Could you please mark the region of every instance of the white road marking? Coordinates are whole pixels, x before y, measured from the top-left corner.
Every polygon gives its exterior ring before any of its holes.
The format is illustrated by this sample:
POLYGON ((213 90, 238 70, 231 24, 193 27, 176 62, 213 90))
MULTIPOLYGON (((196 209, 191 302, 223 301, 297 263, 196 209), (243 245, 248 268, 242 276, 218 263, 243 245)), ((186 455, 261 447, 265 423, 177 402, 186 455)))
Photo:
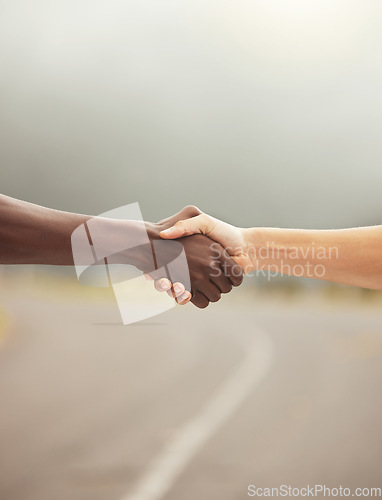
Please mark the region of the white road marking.
POLYGON ((200 451, 213 434, 228 420, 245 400, 250 392, 259 385, 269 371, 272 359, 272 344, 268 335, 260 330, 255 330, 255 340, 246 348, 247 355, 237 370, 212 396, 199 414, 184 425, 151 463, 138 481, 132 491, 123 496, 120 500, 161 500, 170 491, 176 480, 196 454, 200 451))

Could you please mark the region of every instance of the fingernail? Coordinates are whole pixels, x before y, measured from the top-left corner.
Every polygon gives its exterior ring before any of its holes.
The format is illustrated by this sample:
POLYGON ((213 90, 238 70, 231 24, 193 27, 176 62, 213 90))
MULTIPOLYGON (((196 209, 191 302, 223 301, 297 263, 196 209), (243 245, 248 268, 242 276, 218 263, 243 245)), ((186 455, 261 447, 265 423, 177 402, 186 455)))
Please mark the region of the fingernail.
POLYGON ((172 232, 172 228, 168 228, 168 229, 161 231, 160 234, 166 234, 166 235, 171 233, 172 232))
POLYGON ((168 284, 164 281, 162 281, 160 285, 162 289, 166 289, 168 288, 168 284))
POLYGON ((182 289, 179 285, 175 285, 174 287, 174 291, 177 292, 181 292, 182 290, 182 289))

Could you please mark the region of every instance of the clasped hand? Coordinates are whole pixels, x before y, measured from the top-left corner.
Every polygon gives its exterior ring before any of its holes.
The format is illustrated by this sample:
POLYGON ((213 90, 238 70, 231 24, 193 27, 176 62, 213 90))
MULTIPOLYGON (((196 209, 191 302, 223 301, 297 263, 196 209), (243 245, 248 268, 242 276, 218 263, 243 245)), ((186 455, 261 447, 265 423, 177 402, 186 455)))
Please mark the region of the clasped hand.
POLYGON ((189 268, 191 285, 188 290, 181 281, 171 282, 168 276, 159 275, 157 271, 146 273, 146 278, 154 281, 155 288, 160 292, 166 292, 182 305, 190 301, 199 308, 206 308, 209 303, 219 301, 222 294, 230 292, 232 288, 241 284, 243 279, 243 272, 248 260, 245 254, 242 230, 202 213, 199 209, 193 206, 188 206, 175 215, 156 224, 146 223, 146 228, 151 239, 170 239, 180 239, 186 255, 189 268))

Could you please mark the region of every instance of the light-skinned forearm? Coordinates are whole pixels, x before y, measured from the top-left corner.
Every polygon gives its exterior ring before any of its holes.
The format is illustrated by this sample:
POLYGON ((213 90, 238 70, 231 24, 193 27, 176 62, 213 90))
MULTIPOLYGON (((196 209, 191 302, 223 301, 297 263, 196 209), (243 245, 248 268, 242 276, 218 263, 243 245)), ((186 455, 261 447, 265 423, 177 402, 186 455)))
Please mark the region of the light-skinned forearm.
POLYGON ((252 228, 243 230, 247 253, 250 263, 245 271, 247 273, 264 270, 274 273, 280 273, 294 276, 320 279, 373 289, 382 289, 382 226, 367 227, 337 230, 308 230, 273 228, 252 228))

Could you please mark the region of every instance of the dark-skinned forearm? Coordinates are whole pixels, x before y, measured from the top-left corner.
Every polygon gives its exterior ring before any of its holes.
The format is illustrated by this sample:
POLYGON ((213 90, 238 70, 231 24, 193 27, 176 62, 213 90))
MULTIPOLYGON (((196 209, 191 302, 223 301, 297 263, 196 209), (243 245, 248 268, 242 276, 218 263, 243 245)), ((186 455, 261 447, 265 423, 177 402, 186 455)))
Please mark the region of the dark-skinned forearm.
POLYGON ((62 265, 73 265, 73 260, 71 248, 71 235, 75 228, 90 218, 90 216, 59 211, 47 208, 5 196, 0 194, 0 264, 39 264, 62 265))
MULTIPOLYGON (((71 239, 73 231, 79 226, 93 218, 93 216, 59 211, 12 198, 4 195, 0 195, 0 264, 34 264, 57 265, 74 265, 73 259, 71 239)), ((159 239, 160 228, 155 224, 141 221, 112 219, 95 217, 92 225, 93 235, 91 230, 87 228, 91 237, 97 240, 91 244, 95 244, 100 248, 107 249, 107 255, 111 255, 116 252, 118 262, 126 264, 131 264, 141 268, 153 261, 147 243, 153 239, 159 239), (120 253, 125 247, 128 251, 120 253)), ((82 256, 77 256, 76 263, 81 265, 89 263, 77 261, 82 256)), ((103 257, 98 263, 104 263, 103 257)))

